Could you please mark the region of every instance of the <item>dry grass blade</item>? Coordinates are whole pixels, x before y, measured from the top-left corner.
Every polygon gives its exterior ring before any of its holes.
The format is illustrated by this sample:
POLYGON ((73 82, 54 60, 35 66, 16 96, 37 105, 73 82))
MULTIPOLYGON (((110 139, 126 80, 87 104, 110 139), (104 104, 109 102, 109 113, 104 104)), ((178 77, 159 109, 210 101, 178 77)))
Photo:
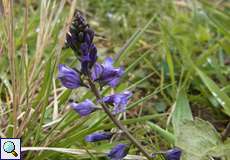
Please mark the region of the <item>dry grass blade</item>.
MULTIPOLYGON (((41 18, 40 19, 39 30, 37 38, 37 41, 35 54, 30 64, 29 63, 27 67, 26 57, 24 57, 25 61, 26 69, 26 73, 30 73, 29 78, 28 76, 26 80, 28 84, 22 95, 21 99, 21 103, 26 103, 24 102, 25 100, 27 105, 30 100, 31 102, 35 96, 36 92, 42 81, 44 76, 43 77, 43 72, 39 72, 42 67, 44 66, 42 62, 42 58, 44 55, 44 51, 47 46, 48 46, 49 42, 49 40, 60 15, 66 1, 62 0, 57 7, 55 2, 51 3, 51 1, 45 0, 41 1, 41 7, 40 14, 41 18), (30 88, 29 92, 28 88, 30 88)), ((24 115, 25 120, 27 118, 21 125, 19 131, 21 132, 25 128, 29 121, 28 120, 34 116, 27 117, 31 111, 32 108, 27 106, 27 110, 25 116, 24 115)), ((19 136, 20 135, 22 134, 18 132, 19 136)), ((39 109, 39 107, 36 108, 39 109)))
POLYGON ((55 79, 57 78, 53 78, 53 84, 54 98, 54 103, 53 107, 54 105, 53 110, 53 120, 56 120, 58 117, 58 100, 56 88, 55 79))
POLYGON ((4 0, 3 3, 4 13, 5 25, 6 25, 5 27, 7 35, 8 47, 8 56, 10 67, 10 73, 12 82, 13 100, 12 98, 13 110, 13 120, 14 126, 13 137, 16 133, 17 125, 17 112, 18 108, 17 107, 19 103, 20 96, 19 95, 18 86, 20 86, 16 78, 17 77, 16 64, 15 46, 14 39, 14 24, 13 5, 13 0, 4 0))

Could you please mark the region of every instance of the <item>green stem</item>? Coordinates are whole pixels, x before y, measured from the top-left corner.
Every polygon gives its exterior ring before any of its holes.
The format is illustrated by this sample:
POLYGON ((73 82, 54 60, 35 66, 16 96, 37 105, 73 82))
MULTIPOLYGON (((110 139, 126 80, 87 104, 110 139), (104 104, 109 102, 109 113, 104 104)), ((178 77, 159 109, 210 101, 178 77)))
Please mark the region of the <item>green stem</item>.
POLYGON ((230 121, 229 121, 226 128, 225 129, 222 134, 222 140, 225 141, 230 134, 230 121))

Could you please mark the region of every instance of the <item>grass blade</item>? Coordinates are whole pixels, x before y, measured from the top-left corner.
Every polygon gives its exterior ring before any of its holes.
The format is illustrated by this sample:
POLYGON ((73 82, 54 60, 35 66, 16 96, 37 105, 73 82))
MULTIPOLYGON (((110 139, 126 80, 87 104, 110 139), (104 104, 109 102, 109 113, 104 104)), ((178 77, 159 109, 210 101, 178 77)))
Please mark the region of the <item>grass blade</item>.
POLYGON ((145 31, 150 25, 156 17, 156 15, 154 15, 141 30, 137 30, 130 38, 120 50, 116 55, 115 61, 117 65, 124 57, 125 57, 125 54, 127 57, 127 53, 129 50, 137 41, 145 31))
POLYGON ((212 94, 216 99, 222 106, 223 107, 223 111, 228 115, 230 116, 230 99, 227 94, 224 94, 226 93, 220 90, 220 89, 214 81, 209 78, 206 74, 196 67, 195 68, 195 69, 198 74, 203 82, 212 94))

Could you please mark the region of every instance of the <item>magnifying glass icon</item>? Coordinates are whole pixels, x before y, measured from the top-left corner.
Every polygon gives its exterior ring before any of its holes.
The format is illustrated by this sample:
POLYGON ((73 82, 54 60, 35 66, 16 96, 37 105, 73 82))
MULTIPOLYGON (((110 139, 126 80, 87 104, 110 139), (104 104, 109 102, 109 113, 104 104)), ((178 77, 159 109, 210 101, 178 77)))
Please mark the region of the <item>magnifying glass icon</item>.
POLYGON ((16 157, 18 156, 18 155, 15 150, 15 146, 13 142, 9 141, 8 141, 3 144, 3 148, 5 152, 10 153, 16 157))

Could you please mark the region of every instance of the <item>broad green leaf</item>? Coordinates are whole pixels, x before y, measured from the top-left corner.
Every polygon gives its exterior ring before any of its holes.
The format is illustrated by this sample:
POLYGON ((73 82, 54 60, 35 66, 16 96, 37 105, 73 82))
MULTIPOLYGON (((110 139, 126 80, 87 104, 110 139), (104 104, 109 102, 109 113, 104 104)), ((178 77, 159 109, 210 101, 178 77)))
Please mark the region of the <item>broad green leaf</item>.
POLYGON ((228 158, 227 160, 229 160, 230 158, 230 140, 229 138, 226 142, 225 140, 225 143, 217 146, 212 149, 209 153, 209 155, 220 157, 223 157, 224 156, 228 158))
POLYGON ((195 68, 195 69, 198 74, 203 82, 210 91, 212 94, 216 99, 222 106, 223 107, 223 111, 228 115, 230 116, 230 99, 226 93, 220 90, 220 89, 214 81, 209 78, 206 74, 196 67, 195 68))
POLYGON ((198 119, 192 120, 186 120, 179 126, 178 131, 176 134, 176 146, 181 148, 184 152, 184 159, 187 160, 203 160, 208 159, 206 158, 210 156, 210 150, 211 152, 213 148, 218 146, 222 144, 220 136, 213 126, 208 122, 197 118, 198 119))

